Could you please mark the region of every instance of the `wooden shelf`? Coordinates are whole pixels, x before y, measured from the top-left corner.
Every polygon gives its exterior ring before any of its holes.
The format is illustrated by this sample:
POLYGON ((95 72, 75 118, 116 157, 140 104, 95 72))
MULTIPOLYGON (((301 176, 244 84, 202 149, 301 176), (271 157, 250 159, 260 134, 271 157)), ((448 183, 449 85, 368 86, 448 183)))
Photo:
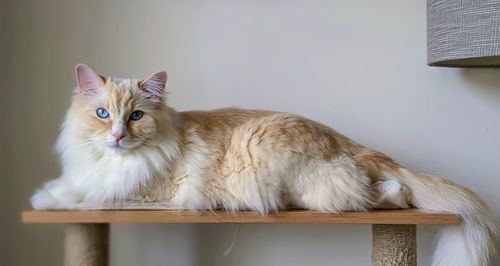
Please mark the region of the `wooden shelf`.
POLYGON ((364 212, 324 213, 302 210, 292 210, 264 215, 260 215, 254 212, 240 212, 234 213, 222 211, 214 211, 194 212, 183 210, 146 210, 128 209, 126 210, 95 210, 79 211, 69 210, 45 211, 35 210, 23 211, 22 216, 23 223, 50 223, 65 224, 65 265, 96 265, 107 266, 109 259, 109 245, 110 223, 252 223, 325 224, 372 224, 372 259, 373 265, 400 265, 403 261, 405 265, 417 266, 416 233, 416 224, 460 224, 460 216, 454 213, 422 211, 414 209, 402 210, 380 210, 364 212))
POLYGON ((293 210, 265 215, 260 215, 254 212, 242 212, 234 213, 222 211, 206 212, 194 212, 182 210, 123 210, 81 211, 49 211, 31 210, 22 212, 22 222, 25 223, 267 223, 300 224, 460 224, 460 218, 458 214, 443 212, 432 212, 413 209, 406 210, 380 210, 365 212, 323 213, 301 210, 293 210))

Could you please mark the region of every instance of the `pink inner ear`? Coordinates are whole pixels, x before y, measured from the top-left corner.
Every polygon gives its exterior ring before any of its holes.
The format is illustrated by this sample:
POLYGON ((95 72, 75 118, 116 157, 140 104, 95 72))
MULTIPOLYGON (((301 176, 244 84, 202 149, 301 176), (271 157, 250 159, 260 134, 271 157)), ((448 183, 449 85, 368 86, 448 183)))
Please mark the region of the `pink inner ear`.
POLYGON ((154 102, 158 103, 163 101, 165 97, 165 92, 164 92, 166 84, 167 78, 167 73, 164 71, 160 72, 157 72, 141 82, 141 86, 144 91, 148 94, 148 98, 154 102))
POLYGON ((91 68, 84 64, 80 64, 76 66, 76 71, 77 81, 80 93, 84 95, 89 96, 96 94, 99 88, 103 86, 104 82, 101 77, 94 72, 91 68))

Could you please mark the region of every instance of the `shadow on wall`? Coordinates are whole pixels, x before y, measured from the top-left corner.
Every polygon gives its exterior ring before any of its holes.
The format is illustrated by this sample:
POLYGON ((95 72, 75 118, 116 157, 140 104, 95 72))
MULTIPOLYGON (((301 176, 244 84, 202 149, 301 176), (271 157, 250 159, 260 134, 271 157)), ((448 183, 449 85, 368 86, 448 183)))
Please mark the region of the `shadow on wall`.
POLYGON ((500 108, 500 69, 495 69, 461 69, 460 74, 461 77, 464 82, 470 84, 473 89, 477 90, 477 93, 484 97, 485 101, 492 103, 498 108, 500 108))

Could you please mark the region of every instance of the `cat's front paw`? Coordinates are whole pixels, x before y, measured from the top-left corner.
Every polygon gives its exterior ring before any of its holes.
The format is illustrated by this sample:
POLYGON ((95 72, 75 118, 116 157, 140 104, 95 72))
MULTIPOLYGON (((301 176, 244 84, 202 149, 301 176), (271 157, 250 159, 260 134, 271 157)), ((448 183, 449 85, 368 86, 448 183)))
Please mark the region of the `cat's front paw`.
POLYGON ((53 197, 50 193, 44 190, 38 190, 31 198, 31 204, 34 209, 52 209, 56 208, 60 205, 57 199, 53 197))
POLYGON ((82 197, 77 194, 73 193, 69 193, 69 191, 55 187, 49 189, 45 188, 37 190, 35 194, 31 198, 31 204, 34 209, 66 209, 77 208, 79 203, 82 201, 82 197))

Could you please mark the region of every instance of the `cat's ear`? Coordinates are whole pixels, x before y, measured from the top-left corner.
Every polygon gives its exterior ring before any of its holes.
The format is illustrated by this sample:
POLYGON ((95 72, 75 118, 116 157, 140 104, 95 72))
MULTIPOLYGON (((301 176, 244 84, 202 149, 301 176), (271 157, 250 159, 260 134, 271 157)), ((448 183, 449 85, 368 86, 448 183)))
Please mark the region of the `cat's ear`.
POLYGON ((167 74, 164 70, 153 74, 139 83, 140 88, 147 94, 149 99, 154 102, 157 103, 163 102, 165 98, 165 90, 167 79, 167 74))
POLYGON ((94 72, 91 68, 84 64, 78 64, 75 69, 78 87, 81 94, 87 96, 91 96, 96 94, 99 88, 103 86, 104 82, 103 78, 94 72))

